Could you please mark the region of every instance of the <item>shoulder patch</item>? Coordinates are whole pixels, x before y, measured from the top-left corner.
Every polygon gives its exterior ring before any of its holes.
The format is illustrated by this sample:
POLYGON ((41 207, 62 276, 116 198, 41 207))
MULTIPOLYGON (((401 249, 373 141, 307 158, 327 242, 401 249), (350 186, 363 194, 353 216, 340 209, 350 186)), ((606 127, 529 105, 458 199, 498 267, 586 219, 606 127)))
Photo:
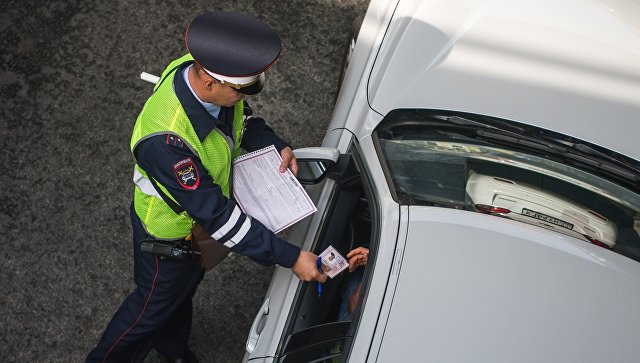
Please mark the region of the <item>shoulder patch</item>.
POLYGON ((166 135, 166 139, 165 141, 167 145, 170 145, 176 147, 183 148, 185 145, 183 141, 177 136, 172 134, 168 134, 166 135))
POLYGON ((178 162, 173 165, 174 174, 179 184, 184 188, 188 190, 193 190, 197 188, 200 182, 198 171, 194 162, 191 158, 185 158, 178 162))

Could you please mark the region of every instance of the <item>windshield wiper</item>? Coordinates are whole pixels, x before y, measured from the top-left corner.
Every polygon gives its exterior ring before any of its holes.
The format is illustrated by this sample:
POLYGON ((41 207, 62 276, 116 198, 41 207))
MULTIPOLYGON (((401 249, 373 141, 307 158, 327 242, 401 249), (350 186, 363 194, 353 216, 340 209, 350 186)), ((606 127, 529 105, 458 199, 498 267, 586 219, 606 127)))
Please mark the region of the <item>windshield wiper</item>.
POLYGON ((563 153, 567 152, 567 148, 554 142, 550 142, 546 140, 522 135, 513 132, 496 129, 495 131, 476 130, 476 134, 481 137, 491 139, 492 141, 499 140, 505 141, 511 144, 516 144, 539 150, 555 153, 563 153))
POLYGON ((472 131, 476 136, 485 137, 493 141, 500 140, 504 141, 510 144, 516 144, 540 150, 545 150, 549 152, 560 153, 566 152, 566 148, 555 140, 551 141, 529 136, 523 134, 528 131, 523 128, 512 125, 508 125, 509 130, 505 129, 506 124, 501 127, 486 123, 458 116, 436 116, 435 118, 443 120, 457 125, 464 126, 467 131, 472 131))
POLYGON ((580 151, 582 153, 595 156, 601 159, 605 159, 613 163, 620 164, 621 162, 607 154, 596 149, 588 145, 581 143, 575 143, 570 141, 557 139, 546 135, 542 135, 542 137, 553 142, 560 143, 565 145, 574 150, 580 151))
POLYGON ((466 136, 487 142, 510 147, 516 147, 528 152, 541 153, 547 157, 551 156, 557 159, 602 175, 612 177, 634 188, 640 188, 640 168, 632 162, 628 163, 613 157, 586 144, 553 137, 545 132, 537 132, 533 135, 534 128, 520 126, 498 121, 479 121, 459 116, 447 116, 441 115, 434 117, 447 122, 454 128, 466 136))
POLYGON ((632 172, 625 168, 608 161, 604 161, 600 159, 588 156, 573 152, 569 152, 565 157, 574 161, 590 165, 597 170, 605 171, 609 174, 613 173, 617 176, 632 182, 632 183, 637 184, 640 182, 640 174, 632 172))
POLYGON ((621 161, 614 158, 609 155, 583 143, 576 143, 565 140, 558 140, 548 136, 543 136, 547 139, 569 146, 571 153, 565 156, 581 162, 588 163, 616 174, 625 179, 630 180, 637 184, 640 182, 640 170, 624 163, 621 161))
MULTIPOLYGON (((434 116, 434 118, 442 120, 458 125, 467 126, 471 126, 479 128, 496 130, 505 131, 504 129, 484 122, 477 121, 459 116, 451 116, 437 115, 439 116, 434 116)), ((509 128, 522 132, 526 131, 519 127, 513 125, 509 125, 509 128)))
POLYGON ((482 139, 500 143, 505 143, 512 146, 515 145, 531 150, 548 154, 577 166, 581 166, 594 172, 612 176, 627 183, 632 185, 637 188, 640 184, 640 171, 634 169, 620 161, 587 145, 580 143, 573 143, 563 140, 559 140, 545 136, 539 137, 532 137, 498 129, 489 131, 481 130, 477 130, 476 133, 482 139))

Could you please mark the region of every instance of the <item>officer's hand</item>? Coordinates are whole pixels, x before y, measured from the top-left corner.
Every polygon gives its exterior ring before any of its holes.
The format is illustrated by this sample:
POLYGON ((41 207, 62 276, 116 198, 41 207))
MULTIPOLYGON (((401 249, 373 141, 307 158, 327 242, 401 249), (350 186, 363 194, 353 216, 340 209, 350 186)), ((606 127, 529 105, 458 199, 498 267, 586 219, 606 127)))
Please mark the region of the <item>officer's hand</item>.
POLYGON ((326 274, 319 272, 317 265, 317 256, 309 251, 301 251, 298 258, 292 267, 292 270, 297 277, 301 280, 306 281, 318 281, 324 283, 327 278, 326 274))
POLYGON ((296 158, 291 147, 286 147, 280 151, 282 159, 279 169, 281 173, 285 172, 287 168, 290 168, 295 177, 297 176, 298 170, 298 166, 296 158))

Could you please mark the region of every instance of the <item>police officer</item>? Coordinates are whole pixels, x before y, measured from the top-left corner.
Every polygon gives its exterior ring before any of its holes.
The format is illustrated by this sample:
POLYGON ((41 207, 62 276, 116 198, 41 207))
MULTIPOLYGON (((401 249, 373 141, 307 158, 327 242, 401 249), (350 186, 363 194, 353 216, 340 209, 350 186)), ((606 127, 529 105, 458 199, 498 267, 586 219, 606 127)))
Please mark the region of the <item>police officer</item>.
POLYGON ((137 288, 124 301, 111 320, 97 345, 88 355, 87 361, 143 361, 152 348, 172 362, 193 362, 198 360, 188 348, 192 316, 192 298, 204 274, 203 268, 192 259, 165 259, 140 251, 142 241, 179 241, 189 235, 193 224, 198 223, 215 239, 237 253, 244 255, 265 266, 278 265, 291 268, 300 279, 306 281, 318 280, 324 282, 327 276, 317 271, 315 255, 279 238, 258 221, 244 214, 230 196, 231 164, 242 148, 250 152, 273 144, 282 156, 281 173, 289 167, 296 175, 297 163, 290 146, 276 135, 262 118, 252 117, 244 96, 259 93, 264 85, 265 71, 271 67, 279 56, 281 48, 280 38, 270 27, 254 18, 239 13, 215 11, 199 15, 188 25, 185 38, 188 54, 174 61, 166 68, 136 122, 131 141, 131 150, 136 162, 134 173, 134 201, 131 208, 134 252, 134 278, 137 288))

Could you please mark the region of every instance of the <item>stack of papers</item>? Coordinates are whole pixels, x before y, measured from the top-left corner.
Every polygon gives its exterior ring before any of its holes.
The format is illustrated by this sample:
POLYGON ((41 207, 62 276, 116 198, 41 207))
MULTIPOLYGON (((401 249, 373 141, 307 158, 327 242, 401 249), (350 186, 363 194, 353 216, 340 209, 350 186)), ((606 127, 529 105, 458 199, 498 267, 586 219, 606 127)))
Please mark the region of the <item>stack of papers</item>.
POLYGON ((269 147, 242 155, 234 161, 233 172, 233 193, 237 203, 246 214, 258 220, 276 234, 318 210, 302 186, 289 169, 280 174, 279 168, 282 158, 274 146, 269 147))

